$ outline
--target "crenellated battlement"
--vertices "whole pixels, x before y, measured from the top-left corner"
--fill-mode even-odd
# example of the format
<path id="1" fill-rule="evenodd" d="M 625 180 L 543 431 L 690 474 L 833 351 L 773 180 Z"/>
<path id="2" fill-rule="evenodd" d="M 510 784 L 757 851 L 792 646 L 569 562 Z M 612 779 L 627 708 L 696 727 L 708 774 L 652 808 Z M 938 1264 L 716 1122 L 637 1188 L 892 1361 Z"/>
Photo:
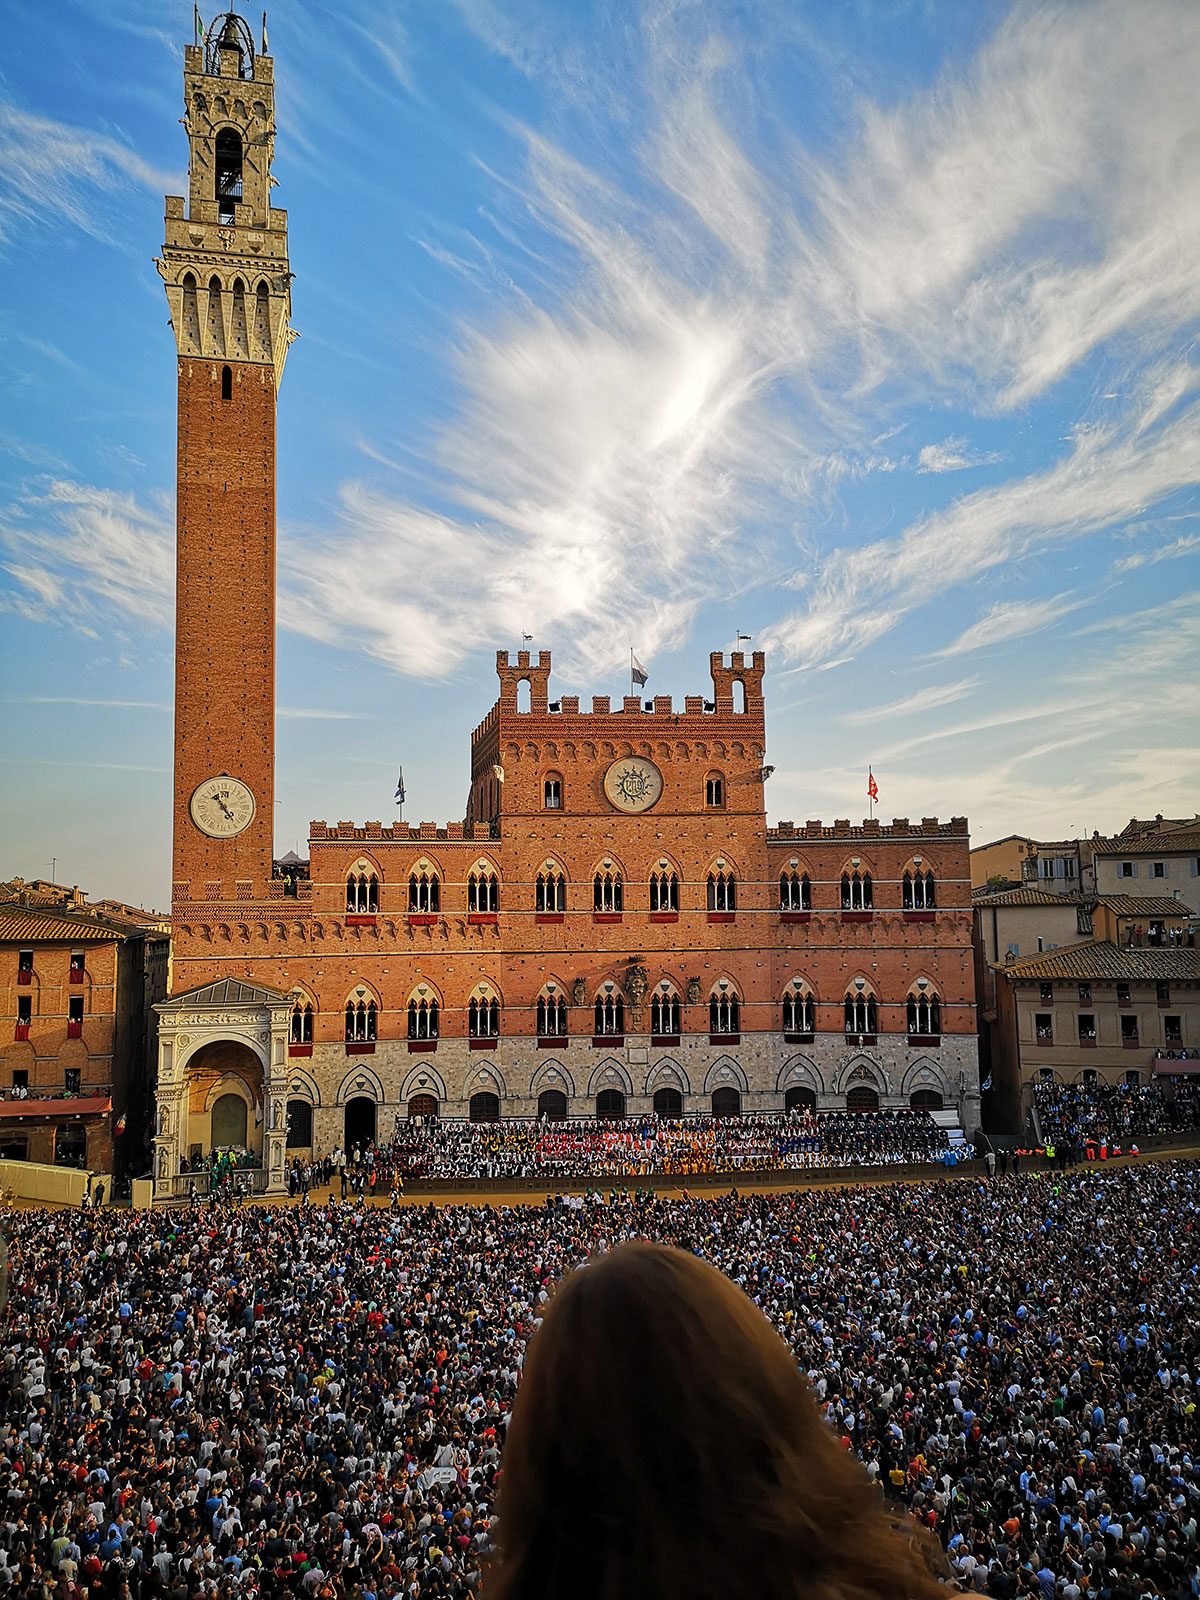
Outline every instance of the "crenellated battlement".
<path id="1" fill-rule="evenodd" d="M 477 842 L 493 840 L 496 836 L 488 823 L 449 823 L 441 827 L 431 821 L 415 825 L 400 823 L 385 827 L 378 823 L 358 825 L 347 820 L 331 825 L 321 819 L 310 822 L 309 843 L 340 842 L 401 842 L 406 843 L 424 840 Z"/>
<path id="2" fill-rule="evenodd" d="M 767 829 L 768 844 L 801 839 L 824 840 L 875 838 L 968 837 L 968 820 L 964 817 L 953 817 L 946 823 L 933 816 L 915 824 L 906 818 L 894 818 L 891 824 L 884 824 L 878 819 L 864 819 L 861 825 L 851 825 L 848 819 L 838 819 L 831 826 L 815 819 L 798 826 L 792 821 L 783 821 Z"/>

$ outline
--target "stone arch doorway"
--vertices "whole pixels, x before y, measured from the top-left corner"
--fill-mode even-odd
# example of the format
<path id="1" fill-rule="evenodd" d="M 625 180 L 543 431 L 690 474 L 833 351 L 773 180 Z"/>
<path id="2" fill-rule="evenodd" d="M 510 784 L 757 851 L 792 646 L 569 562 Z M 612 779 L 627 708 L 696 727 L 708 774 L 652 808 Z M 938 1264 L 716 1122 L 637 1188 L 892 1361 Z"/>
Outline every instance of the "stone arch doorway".
<path id="1" fill-rule="evenodd" d="M 796 1111 L 804 1113 L 816 1113 L 817 1101 L 815 1091 L 809 1087 L 802 1085 L 793 1085 L 786 1090 L 785 1097 L 785 1110 L 789 1112 Z"/>
<path id="2" fill-rule="evenodd" d="M 210 1113 L 210 1137 L 212 1148 L 217 1149 L 233 1147 L 240 1148 L 246 1147 L 248 1130 L 248 1108 L 246 1100 L 237 1093 L 227 1092 L 220 1095 L 213 1103 Z"/>
<path id="3" fill-rule="evenodd" d="M 626 1112 L 626 1098 L 622 1091 L 614 1089 L 604 1089 L 596 1096 L 596 1115 L 598 1119 L 624 1119 Z"/>
<path id="4" fill-rule="evenodd" d="M 915 1090 L 910 1097 L 910 1106 L 911 1110 L 941 1111 L 944 1106 L 943 1096 L 939 1091 L 927 1088 Z"/>
<path id="5" fill-rule="evenodd" d="M 249 1044 L 237 1039 L 215 1039 L 203 1045 L 186 1061 L 186 1124 L 180 1131 L 181 1152 L 191 1156 L 204 1155 L 217 1148 L 242 1147 L 261 1158 L 263 1131 L 263 1067 L 259 1056 Z"/>
<path id="6" fill-rule="evenodd" d="M 357 1145 L 361 1151 L 375 1142 L 377 1110 L 376 1103 L 373 1099 L 363 1096 L 357 1096 L 346 1102 L 344 1114 L 344 1149 L 349 1156 Z"/>
<path id="7" fill-rule="evenodd" d="M 409 1120 L 428 1118 L 435 1119 L 439 1116 L 439 1102 L 435 1095 L 427 1093 L 421 1093 L 411 1097 L 407 1104 L 407 1109 Z"/>
<path id="8" fill-rule="evenodd" d="M 480 1091 L 471 1096 L 469 1103 L 469 1120 L 474 1123 L 491 1122 L 499 1122 L 501 1115 L 501 1106 L 499 1098 L 495 1093 L 488 1091 Z"/>
<path id="9" fill-rule="evenodd" d="M 741 1094 L 736 1088 L 729 1086 L 722 1086 L 713 1091 L 711 1098 L 712 1114 L 714 1118 L 735 1117 L 739 1116 L 741 1111 Z"/>
<path id="10" fill-rule="evenodd" d="M 877 1111 L 879 1107 L 879 1095 L 874 1088 L 863 1085 L 857 1085 L 846 1094 L 846 1109 L 852 1111 Z"/>
<path id="11" fill-rule="evenodd" d="M 543 1117 L 551 1121 L 566 1121 L 568 1110 L 567 1094 L 560 1090 L 544 1090 L 539 1095 L 537 1104 L 539 1118 Z"/>
<path id="12" fill-rule="evenodd" d="M 655 1113 L 661 1117 L 678 1120 L 683 1117 L 683 1096 L 678 1088 L 668 1086 L 655 1091 L 653 1098 L 653 1108 Z"/>

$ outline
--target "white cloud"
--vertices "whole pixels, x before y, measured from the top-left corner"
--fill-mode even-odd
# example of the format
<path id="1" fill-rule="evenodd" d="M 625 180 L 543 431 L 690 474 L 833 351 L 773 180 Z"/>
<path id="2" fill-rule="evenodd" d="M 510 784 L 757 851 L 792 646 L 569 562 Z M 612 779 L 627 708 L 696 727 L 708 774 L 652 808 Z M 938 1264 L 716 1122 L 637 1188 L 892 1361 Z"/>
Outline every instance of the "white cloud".
<path id="1" fill-rule="evenodd" d="M 844 720 L 856 724 L 918 717 L 928 712 L 954 703 L 969 696 L 980 685 L 980 678 L 973 677 L 950 683 L 927 687 L 885 705 L 867 707 L 847 714 Z"/>
<path id="2" fill-rule="evenodd" d="M 1152 551 L 1139 552 L 1119 560 L 1114 565 L 1114 573 L 1122 574 L 1145 565 L 1155 565 L 1164 561 L 1183 558 L 1200 552 L 1200 535 L 1182 535 Z"/>
<path id="3" fill-rule="evenodd" d="M 992 605 L 981 618 L 937 654 L 941 656 L 952 656 L 997 644 L 1006 643 L 1041 630 L 1084 603 L 1064 594 L 1044 600 L 999 602 Z"/>
<path id="4" fill-rule="evenodd" d="M 917 469 L 918 473 L 943 473 L 967 469 L 975 466 L 993 464 L 999 460 L 998 454 L 973 451 L 968 449 L 964 440 L 960 438 L 949 438 L 940 444 L 923 446 L 919 452 Z"/>
<path id="5" fill-rule="evenodd" d="M 119 219 L 110 208 L 98 209 L 96 195 L 117 193 L 129 180 L 155 193 L 186 193 L 185 175 L 155 169 L 132 149 L 109 136 L 86 129 L 79 129 L 22 111 L 11 104 L 0 102 L 0 239 L 13 239 L 18 231 L 59 216 L 94 236 L 114 242 L 119 238 Z"/>

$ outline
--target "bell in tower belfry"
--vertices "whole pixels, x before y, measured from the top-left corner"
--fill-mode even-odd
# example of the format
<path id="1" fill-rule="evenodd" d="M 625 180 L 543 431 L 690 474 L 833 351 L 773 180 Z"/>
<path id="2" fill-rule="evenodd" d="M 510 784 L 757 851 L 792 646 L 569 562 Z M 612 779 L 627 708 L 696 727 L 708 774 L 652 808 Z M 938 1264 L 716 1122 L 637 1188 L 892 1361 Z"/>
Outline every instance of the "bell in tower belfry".
<path id="1" fill-rule="evenodd" d="M 275 124 L 273 60 L 256 46 L 245 19 L 231 11 L 220 15 L 184 53 L 184 124 L 189 142 L 189 195 L 166 200 L 165 243 L 157 265 L 165 284 L 177 354 L 178 394 L 174 897 L 181 905 L 198 898 L 241 905 L 267 902 L 272 868 L 275 609 L 275 472 L 277 392 L 291 339 L 287 213 L 271 206 Z"/>

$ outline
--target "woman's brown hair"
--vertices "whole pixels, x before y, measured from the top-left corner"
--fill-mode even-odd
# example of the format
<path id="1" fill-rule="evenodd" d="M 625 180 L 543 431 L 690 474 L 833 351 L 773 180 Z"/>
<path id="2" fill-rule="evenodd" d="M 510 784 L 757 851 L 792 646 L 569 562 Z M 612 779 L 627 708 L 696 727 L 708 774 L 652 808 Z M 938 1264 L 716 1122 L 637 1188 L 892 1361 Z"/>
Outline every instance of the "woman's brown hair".
<path id="1" fill-rule="evenodd" d="M 531 1342 L 502 1461 L 497 1559 L 484 1588 L 485 1600 L 782 1600 L 869 1596 L 873 1600 L 930 1600 L 943 1594 L 926 1563 L 915 1524 L 900 1532 L 856 1458 L 831 1435 L 790 1350 L 744 1293 L 710 1265 L 681 1250 L 632 1242 L 595 1258 L 563 1280 Z"/>

